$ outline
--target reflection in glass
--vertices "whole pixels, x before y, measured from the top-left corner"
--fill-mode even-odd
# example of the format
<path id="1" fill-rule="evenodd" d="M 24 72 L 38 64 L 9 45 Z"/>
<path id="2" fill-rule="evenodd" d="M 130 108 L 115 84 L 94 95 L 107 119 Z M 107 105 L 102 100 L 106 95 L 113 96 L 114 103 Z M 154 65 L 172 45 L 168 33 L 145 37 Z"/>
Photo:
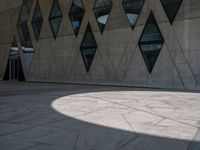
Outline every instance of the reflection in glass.
<path id="1" fill-rule="evenodd" d="M 88 23 L 84 37 L 80 48 L 81 52 L 85 65 L 87 71 L 88 73 L 91 65 L 96 52 L 97 46 L 92 30 L 90 24 Z"/>
<path id="2" fill-rule="evenodd" d="M 61 23 L 62 18 L 62 14 L 60 6 L 58 0 L 54 0 L 51 11 L 49 18 L 50 25 L 53 33 L 54 38 L 56 38 L 59 28 L 59 27 Z"/>
<path id="3" fill-rule="evenodd" d="M 175 18 L 180 6 L 181 6 L 183 0 L 161 0 L 161 2 L 167 15 L 169 20 L 171 24 L 173 23 Z"/>
<path id="4" fill-rule="evenodd" d="M 72 26 L 77 37 L 82 21 L 82 18 L 83 20 L 85 10 L 83 6 L 82 0 L 73 0 L 72 3 L 72 4 L 69 14 Z"/>
<path id="5" fill-rule="evenodd" d="M 32 5 L 32 1 L 30 0 L 23 0 L 23 2 L 21 8 L 20 15 L 18 19 L 17 28 L 20 39 L 20 42 L 22 47 L 23 53 L 23 57 L 24 57 L 26 61 L 24 61 L 27 68 L 30 68 L 32 61 L 34 51 L 31 38 L 30 35 L 27 23 L 28 23 L 28 19 L 30 14 L 30 10 Z M 29 53 L 29 57 L 27 57 L 27 53 Z"/>
<path id="6" fill-rule="evenodd" d="M 133 28 L 134 28 L 136 24 L 140 13 L 143 5 L 145 1 L 146 0 L 123 0 L 122 3 L 123 6 L 126 14 L 130 23 L 130 24 L 133 30 Z"/>
<path id="7" fill-rule="evenodd" d="M 15 37 L 14 36 L 12 44 L 9 55 L 11 56 L 18 57 L 19 57 L 19 51 Z"/>
<path id="8" fill-rule="evenodd" d="M 112 8 L 112 4 L 111 0 L 96 0 L 94 6 L 94 8 L 93 8 L 98 24 L 101 31 L 102 32 L 103 32 L 105 27 L 110 13 Z"/>
<path id="9" fill-rule="evenodd" d="M 151 13 L 145 26 L 139 42 L 139 46 L 140 48 L 145 61 L 148 69 L 150 73 L 151 73 L 159 55 L 161 50 L 164 43 L 164 40 L 162 36 L 158 26 L 152 12 Z"/>
<path id="10" fill-rule="evenodd" d="M 38 0 L 35 8 L 35 10 L 32 20 L 32 24 L 33 30 L 37 41 L 39 39 L 40 33 L 42 27 L 43 21 L 43 19 L 40 7 Z"/>

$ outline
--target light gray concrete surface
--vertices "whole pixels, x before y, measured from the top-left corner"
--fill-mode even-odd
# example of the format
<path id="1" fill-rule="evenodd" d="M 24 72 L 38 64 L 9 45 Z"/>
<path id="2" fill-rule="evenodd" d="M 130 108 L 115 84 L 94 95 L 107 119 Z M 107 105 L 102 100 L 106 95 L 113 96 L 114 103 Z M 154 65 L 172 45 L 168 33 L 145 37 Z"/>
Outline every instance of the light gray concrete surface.
<path id="1" fill-rule="evenodd" d="M 82 85 L 49 84 L 33 83 L 4 82 L 0 82 L 0 149 L 3 150 L 200 150 L 200 93 L 189 91 L 191 92 L 140 89 L 120 87 L 92 86 Z"/>

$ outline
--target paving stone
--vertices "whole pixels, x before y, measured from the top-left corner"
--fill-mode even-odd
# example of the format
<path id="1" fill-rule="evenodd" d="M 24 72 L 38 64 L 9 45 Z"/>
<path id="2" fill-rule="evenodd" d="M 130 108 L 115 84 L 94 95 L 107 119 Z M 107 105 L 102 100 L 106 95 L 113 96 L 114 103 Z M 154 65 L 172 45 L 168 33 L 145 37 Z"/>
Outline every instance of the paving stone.
<path id="1" fill-rule="evenodd" d="M 137 150 L 200 150 L 199 138 L 200 116 L 200 93 L 140 89 L 117 87 L 89 86 L 79 85 L 23 83 L 23 84 L 4 82 L 0 82 L 0 149 L 5 150 L 73 150 Z"/>

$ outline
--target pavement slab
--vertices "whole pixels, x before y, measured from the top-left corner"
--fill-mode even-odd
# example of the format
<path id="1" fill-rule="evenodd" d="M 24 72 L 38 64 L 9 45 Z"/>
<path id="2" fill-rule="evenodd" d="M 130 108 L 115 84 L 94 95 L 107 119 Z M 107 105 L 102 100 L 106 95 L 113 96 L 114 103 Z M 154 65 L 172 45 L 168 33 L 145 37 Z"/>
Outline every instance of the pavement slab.
<path id="1" fill-rule="evenodd" d="M 161 89 L 149 89 L 121 87 L 101 86 L 65 84 L 30 83 L 20 82 L 6 82 L 0 81 L 0 150 L 200 150 L 200 92 L 186 91 L 173 91 Z"/>

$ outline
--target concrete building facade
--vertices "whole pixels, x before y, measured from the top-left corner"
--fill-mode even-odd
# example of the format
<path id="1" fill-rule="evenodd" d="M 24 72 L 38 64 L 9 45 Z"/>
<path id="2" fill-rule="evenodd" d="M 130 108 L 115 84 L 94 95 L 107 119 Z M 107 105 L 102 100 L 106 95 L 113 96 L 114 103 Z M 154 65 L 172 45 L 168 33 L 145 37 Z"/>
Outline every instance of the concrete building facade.
<path id="1" fill-rule="evenodd" d="M 132 0 L 112 0 L 108 1 L 104 0 L 34 0 L 0 0 L 0 79 L 24 79 L 28 81 L 72 83 L 110 85 L 131 86 L 157 88 L 185 89 L 192 90 L 200 90 L 200 84 L 200 0 Z M 13 65 L 18 64 L 18 70 L 14 66 L 17 77 L 10 75 L 9 70 L 12 72 L 12 62 L 8 63 L 9 58 L 16 52 L 19 56 L 21 60 Z M 101 14 L 101 8 L 104 13 Z M 21 34 L 28 34 L 25 36 L 19 34 Z M 57 21 L 57 25 L 53 24 Z"/>

